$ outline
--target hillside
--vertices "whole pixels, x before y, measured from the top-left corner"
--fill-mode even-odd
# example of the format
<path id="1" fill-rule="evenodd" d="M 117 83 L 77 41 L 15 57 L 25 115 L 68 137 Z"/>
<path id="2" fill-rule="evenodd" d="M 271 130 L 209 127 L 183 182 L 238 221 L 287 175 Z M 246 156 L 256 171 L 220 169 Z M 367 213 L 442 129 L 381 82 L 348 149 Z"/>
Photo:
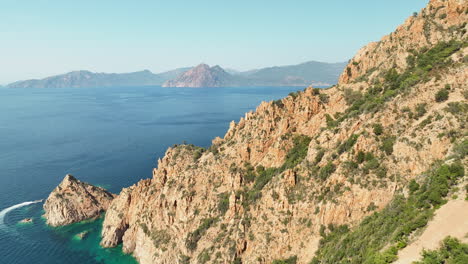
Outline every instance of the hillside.
<path id="1" fill-rule="evenodd" d="M 346 63 L 327 63 L 312 61 L 307 62 L 296 65 L 270 67 L 238 73 L 243 77 L 247 78 L 249 83 L 255 84 L 257 86 L 277 86 L 281 85 L 286 86 L 307 86 L 311 85 L 326 86 L 330 86 L 337 83 L 337 76 L 342 72 L 346 65 Z"/>
<path id="2" fill-rule="evenodd" d="M 175 145 L 169 149 L 153 171 L 153 177 L 126 188 L 111 202 L 104 219 L 101 246 L 114 247 L 121 243 L 123 251 L 132 254 L 141 263 L 391 263 L 398 259 L 399 251 L 418 239 L 425 227 L 448 200 L 456 199 L 468 204 L 465 198 L 459 199 L 455 195 L 467 196 L 466 171 L 468 148 L 467 128 L 468 88 L 467 2 L 458 0 L 431 0 L 425 9 L 409 18 L 391 34 L 362 48 L 346 67 L 337 85 L 325 90 L 309 87 L 280 100 L 260 104 L 254 112 L 247 113 L 237 123 L 233 121 L 224 138 L 215 138 L 208 149 L 187 145 Z M 441 250 L 454 259 L 461 260 L 467 256 L 457 240 L 448 239 Z M 431 223 L 438 221 L 438 214 Z"/>

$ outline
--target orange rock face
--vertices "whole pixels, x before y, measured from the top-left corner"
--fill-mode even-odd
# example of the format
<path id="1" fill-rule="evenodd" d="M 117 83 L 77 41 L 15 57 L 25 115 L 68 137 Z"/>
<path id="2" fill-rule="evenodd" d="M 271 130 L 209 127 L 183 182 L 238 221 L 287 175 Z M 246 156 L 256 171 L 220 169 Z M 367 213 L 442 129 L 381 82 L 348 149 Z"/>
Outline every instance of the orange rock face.
<path id="1" fill-rule="evenodd" d="M 109 205 L 103 225 L 101 245 L 109 248 L 123 242 L 123 250 L 134 255 L 140 263 L 231 263 L 239 258 L 244 263 L 270 263 L 275 259 L 285 258 L 296 255 L 299 263 L 308 263 L 318 246 L 320 227 L 332 224 L 355 225 L 374 210 L 382 209 L 393 197 L 394 193 L 404 193 L 404 188 L 409 180 L 429 169 L 433 162 L 449 156 L 453 150 L 449 131 L 466 133 L 465 120 L 458 115 L 445 110 L 451 103 L 466 102 L 468 71 L 466 63 L 467 48 L 463 47 L 450 57 L 453 63 L 437 75 L 415 84 L 409 90 L 386 101 L 376 111 L 365 111 L 338 122 L 339 117 L 350 107 L 346 102 L 345 90 L 365 92 L 377 82 L 383 82 L 383 75 L 392 67 L 401 72 L 407 68 L 406 59 L 412 49 L 430 48 L 442 41 L 466 39 L 467 20 L 466 1 L 448 0 L 433 0 L 417 16 L 409 18 L 393 33 L 361 49 L 343 73 L 337 86 L 319 92 L 311 87 L 276 102 L 264 102 L 237 122 L 233 121 L 224 137 L 214 139 L 212 147 L 203 151 L 191 145 L 180 145 L 169 149 L 153 171 L 153 177 L 123 190 Z M 291 149 L 296 148 L 294 139 L 298 135 L 310 137 L 310 143 L 303 147 L 307 153 L 296 163 L 288 167 L 283 167 Z M 436 102 L 433 95 L 445 85 L 450 85 L 450 96 L 446 102 Z M 422 103 L 426 111 L 417 118 L 410 117 Z M 383 128 L 382 135 L 376 135 L 372 127 L 379 122 Z M 393 139 L 391 151 L 385 148 L 383 141 Z M 361 162 L 358 157 L 363 153 L 368 154 Z"/>
<path id="2" fill-rule="evenodd" d="M 92 218 L 98 217 L 102 212 L 106 210 L 115 196 L 102 188 L 98 187 L 79 181 L 71 175 L 67 174 L 59 186 L 55 188 L 49 196 L 44 204 L 45 216 L 48 225 L 55 226 L 60 226 L 69 224 Z"/>

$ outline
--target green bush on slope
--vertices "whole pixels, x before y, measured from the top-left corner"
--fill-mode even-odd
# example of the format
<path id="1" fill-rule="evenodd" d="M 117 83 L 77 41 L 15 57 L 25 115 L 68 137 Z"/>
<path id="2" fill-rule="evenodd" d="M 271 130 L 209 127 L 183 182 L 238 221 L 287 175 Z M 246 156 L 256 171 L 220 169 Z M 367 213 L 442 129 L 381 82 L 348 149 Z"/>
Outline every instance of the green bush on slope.
<path id="1" fill-rule="evenodd" d="M 263 168 L 262 166 L 258 166 L 256 171 L 253 170 L 253 168 L 248 168 L 245 174 L 244 179 L 247 175 L 248 179 L 253 179 L 254 183 L 251 189 L 246 188 L 243 192 L 245 196 L 243 203 L 244 207 L 247 207 L 261 197 L 261 192 L 264 186 L 270 182 L 276 175 L 278 175 L 287 169 L 293 168 L 294 167 L 304 160 L 307 154 L 308 148 L 311 138 L 305 135 L 296 135 L 293 139 L 293 147 L 289 150 L 287 154 L 284 162 L 282 166 L 278 168 Z"/>
<path id="2" fill-rule="evenodd" d="M 415 264 L 423 264 L 444 263 L 463 264 L 468 263 L 468 244 L 464 243 L 461 243 L 458 239 L 450 237 L 446 237 L 441 244 L 441 248 L 437 250 L 427 251 L 423 251 L 422 255 L 422 259 L 419 261 L 413 263 Z"/>
<path id="3" fill-rule="evenodd" d="M 378 110 L 388 101 L 392 98 L 418 83 L 428 81 L 430 76 L 440 70 L 451 65 L 452 61 L 449 57 L 460 49 L 468 44 L 459 41 L 452 40 L 452 41 L 439 43 L 431 49 L 424 48 L 417 52 L 413 51 L 413 55 L 408 56 L 407 60 L 408 64 L 408 68 L 399 74 L 394 67 L 385 73 L 383 83 L 376 82 L 373 86 L 368 89 L 366 93 L 360 96 L 352 94 L 352 92 L 345 88 L 346 93 L 347 103 L 351 104 L 341 117 L 334 119 L 329 116 L 327 118 L 327 124 L 328 128 L 333 128 L 346 119 L 354 117 L 364 113 L 372 113 Z"/>
<path id="4" fill-rule="evenodd" d="M 412 187 L 412 193 L 406 198 L 401 195 L 397 195 L 390 204 L 381 211 L 366 217 L 357 227 L 350 231 L 346 228 L 335 228 L 323 237 L 318 250 L 311 264 L 326 263 L 390 263 L 395 260 L 399 248 L 405 247 L 408 236 L 414 231 L 426 225 L 428 221 L 433 215 L 434 209 L 441 205 L 450 188 L 460 177 L 464 176 L 464 167 L 458 163 L 450 165 L 444 164 L 433 170 L 423 183 L 417 188 Z M 389 246 L 386 250 L 382 252 L 385 246 Z"/>
<path id="5" fill-rule="evenodd" d="M 297 262 L 297 256 L 294 256 L 287 259 L 281 260 L 275 260 L 271 263 L 274 264 L 296 264 Z"/>

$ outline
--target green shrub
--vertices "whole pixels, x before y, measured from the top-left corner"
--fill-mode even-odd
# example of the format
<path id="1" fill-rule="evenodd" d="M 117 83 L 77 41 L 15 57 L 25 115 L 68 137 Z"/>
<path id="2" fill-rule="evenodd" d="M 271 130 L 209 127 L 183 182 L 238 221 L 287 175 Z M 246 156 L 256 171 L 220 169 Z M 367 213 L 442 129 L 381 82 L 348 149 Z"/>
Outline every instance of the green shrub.
<path id="1" fill-rule="evenodd" d="M 329 102 L 329 96 L 325 94 L 319 94 L 319 100 L 323 103 L 325 104 Z"/>
<path id="2" fill-rule="evenodd" d="M 279 173 L 279 170 L 276 168 L 266 168 L 262 173 L 258 175 L 255 181 L 253 188 L 258 191 L 262 190 L 265 185 L 278 173 Z"/>
<path id="3" fill-rule="evenodd" d="M 387 176 L 387 168 L 385 166 L 381 166 L 377 169 L 376 174 L 376 176 L 381 179 Z"/>
<path id="4" fill-rule="evenodd" d="M 314 162 L 316 164 L 318 164 L 322 159 L 325 153 L 325 150 L 321 149 L 322 150 L 319 150 L 315 157 Z"/>
<path id="5" fill-rule="evenodd" d="M 185 255 L 180 255 L 179 258 L 179 263 L 182 264 L 190 264 L 190 257 Z"/>
<path id="6" fill-rule="evenodd" d="M 227 211 L 229 208 L 229 193 L 225 192 L 220 194 L 219 195 L 218 209 L 222 216 L 223 215 L 227 212 Z"/>
<path id="7" fill-rule="evenodd" d="M 359 164 L 363 163 L 365 160 L 365 154 L 366 156 L 365 152 L 361 151 L 359 151 L 356 156 L 356 162 Z"/>
<path id="8" fill-rule="evenodd" d="M 444 110 L 454 115 L 460 115 L 458 114 L 465 115 L 468 111 L 468 104 L 459 102 L 450 102 Z"/>
<path id="9" fill-rule="evenodd" d="M 243 175 L 243 179 L 244 179 L 246 183 L 250 183 L 254 181 L 256 176 L 255 172 L 255 168 L 249 163 L 245 163 L 245 169 Z"/>
<path id="10" fill-rule="evenodd" d="M 434 209 L 439 203 L 434 203 L 429 197 L 433 190 L 437 190 L 440 199 L 444 198 L 450 188 L 464 175 L 464 167 L 460 164 L 455 163 L 451 165 L 442 165 L 429 172 L 429 176 L 425 178 L 420 188 L 412 188 L 413 192 L 406 198 L 402 195 L 396 195 L 392 201 L 380 212 L 375 212 L 371 215 L 363 219 L 361 223 L 352 230 L 344 229 L 331 229 L 327 235 L 324 228 L 321 228 L 322 241 L 320 241 L 316 256 L 311 263 L 366 263 L 370 264 L 381 263 L 392 263 L 396 258 L 398 250 L 406 245 L 408 238 L 413 232 L 425 226 L 434 213 Z M 452 262 L 455 263 L 466 263 L 464 262 Z M 387 250 L 382 251 L 387 246 Z M 435 262 L 425 262 L 428 263 L 437 263 Z"/>
<path id="11" fill-rule="evenodd" d="M 466 139 L 464 140 L 458 144 L 454 146 L 453 150 L 456 155 L 461 159 L 464 159 L 468 154 L 468 139 Z"/>
<path id="12" fill-rule="evenodd" d="M 435 97 L 435 101 L 438 102 L 442 102 L 447 100 L 449 96 L 449 91 L 447 89 L 443 88 L 444 89 L 440 89 L 436 94 Z"/>
<path id="13" fill-rule="evenodd" d="M 294 146 L 288 151 L 283 167 L 285 169 L 292 168 L 294 167 L 301 162 L 306 157 L 308 149 L 309 144 L 311 140 L 311 138 L 307 136 L 303 135 L 298 135 L 293 138 L 293 140 Z"/>
<path id="14" fill-rule="evenodd" d="M 418 183 L 413 179 L 412 179 L 409 184 L 409 189 L 411 194 L 417 191 L 418 189 L 419 191 L 419 187 L 420 187 Z"/>
<path id="15" fill-rule="evenodd" d="M 293 256 L 287 259 L 279 260 L 275 260 L 271 263 L 274 264 L 296 264 L 297 262 L 297 256 Z"/>
<path id="16" fill-rule="evenodd" d="M 421 103 L 417 105 L 416 104 L 415 110 L 416 114 L 415 112 L 415 118 L 417 119 L 421 117 L 426 114 L 427 110 L 426 109 L 427 104 L 425 103 Z"/>
<path id="17" fill-rule="evenodd" d="M 193 160 L 194 162 L 198 160 L 202 155 L 205 150 L 204 148 L 199 147 L 195 147 L 195 151 L 193 153 Z"/>
<path id="18" fill-rule="evenodd" d="M 282 99 L 277 100 L 273 101 L 273 105 L 277 106 L 279 108 L 283 108 L 284 106 L 283 101 L 282 103 Z"/>
<path id="19" fill-rule="evenodd" d="M 152 230 L 150 236 L 151 238 L 155 247 L 158 248 L 163 245 L 165 245 L 170 242 L 170 238 L 171 240 L 169 233 L 168 234 L 166 230 Z"/>
<path id="20" fill-rule="evenodd" d="M 415 264 L 421 264 L 444 263 L 450 263 L 457 264 L 468 263 L 468 243 L 461 243 L 457 238 L 448 237 L 443 240 L 439 249 L 435 250 L 428 251 L 424 250 L 422 254 L 422 259 L 413 263 Z"/>
<path id="21" fill-rule="evenodd" d="M 337 126 L 338 126 L 339 123 L 340 122 L 334 119 L 328 114 L 325 115 L 326 120 L 327 128 L 333 128 Z"/>
<path id="22" fill-rule="evenodd" d="M 362 99 L 363 96 L 361 92 L 359 91 L 354 91 L 353 89 L 347 88 L 345 89 L 344 90 L 344 98 L 345 100 L 348 105 L 352 105 L 355 102 Z"/>
<path id="23" fill-rule="evenodd" d="M 198 242 L 206 232 L 218 219 L 216 218 L 205 218 L 207 219 L 203 219 L 201 225 L 194 231 L 188 234 L 188 235 L 185 242 L 186 248 L 192 251 L 196 249 L 197 247 Z"/>
<path id="24" fill-rule="evenodd" d="M 198 256 L 197 258 L 198 262 L 198 263 L 202 264 L 207 263 L 210 259 L 211 257 L 207 249 L 204 249 Z"/>
<path id="25" fill-rule="evenodd" d="M 359 134 L 352 134 L 347 140 L 338 146 L 337 150 L 338 154 L 342 154 L 342 153 L 346 152 L 352 148 L 357 141 L 358 137 L 359 139 Z"/>
<path id="26" fill-rule="evenodd" d="M 336 167 L 332 162 L 328 162 L 327 165 L 326 165 L 320 169 L 319 174 L 319 178 L 323 180 L 327 179 L 336 169 Z"/>
<path id="27" fill-rule="evenodd" d="M 396 140 L 397 139 L 393 136 L 389 136 L 391 137 L 387 137 L 382 141 L 381 150 L 384 151 L 387 155 L 391 155 L 393 152 L 393 146 Z"/>
<path id="28" fill-rule="evenodd" d="M 378 160 L 375 158 L 373 158 L 368 160 L 367 159 L 366 163 L 365 163 L 363 168 L 365 171 L 372 170 L 379 168 L 380 164 Z"/>
<path id="29" fill-rule="evenodd" d="M 423 69 L 427 69 L 431 70 L 435 68 L 439 68 L 444 67 L 452 62 L 448 59 L 452 54 L 459 50 L 463 47 L 463 42 L 456 41 L 452 40 L 448 42 L 440 42 L 435 46 L 433 48 L 419 54 L 418 55 L 417 67 Z"/>
<path id="30" fill-rule="evenodd" d="M 373 125 L 373 130 L 374 134 L 378 136 L 383 134 L 383 126 L 379 123 L 377 123 Z"/>
<path id="31" fill-rule="evenodd" d="M 299 92 L 292 92 L 287 95 L 290 96 L 295 99 L 297 96 L 298 98 Z"/>

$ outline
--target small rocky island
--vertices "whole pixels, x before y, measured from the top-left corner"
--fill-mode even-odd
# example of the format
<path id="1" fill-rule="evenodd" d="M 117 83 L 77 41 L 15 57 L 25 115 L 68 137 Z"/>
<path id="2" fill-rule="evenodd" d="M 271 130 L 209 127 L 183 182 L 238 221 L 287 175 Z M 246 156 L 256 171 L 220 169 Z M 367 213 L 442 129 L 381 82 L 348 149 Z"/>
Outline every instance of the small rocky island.
<path id="1" fill-rule="evenodd" d="M 68 173 L 63 180 L 51 193 L 44 204 L 45 216 L 47 223 L 52 226 L 60 226 L 82 221 L 88 219 L 97 217 L 108 208 L 115 195 L 102 188 L 80 181 Z"/>
<path id="2" fill-rule="evenodd" d="M 87 230 L 82 232 L 81 232 L 76 235 L 76 238 L 80 240 L 83 240 L 89 235 L 89 231 Z"/>
<path id="3" fill-rule="evenodd" d="M 26 218 L 18 222 L 21 224 L 28 224 L 33 222 L 33 219 L 31 218 Z"/>

